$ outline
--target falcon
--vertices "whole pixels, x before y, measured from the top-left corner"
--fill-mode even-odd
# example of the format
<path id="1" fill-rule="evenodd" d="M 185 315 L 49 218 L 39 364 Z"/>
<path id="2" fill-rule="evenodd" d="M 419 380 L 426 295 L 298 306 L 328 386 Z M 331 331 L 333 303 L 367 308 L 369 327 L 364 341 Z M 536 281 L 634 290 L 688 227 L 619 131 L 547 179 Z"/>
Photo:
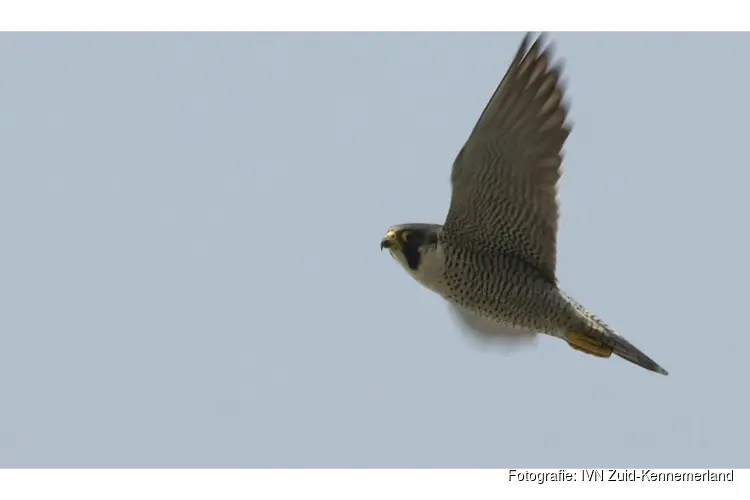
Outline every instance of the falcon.
<path id="1" fill-rule="evenodd" d="M 572 130 L 561 77 L 562 65 L 553 61 L 552 48 L 541 34 L 530 46 L 531 35 L 526 34 L 508 69 L 453 163 L 451 178 L 452 193 L 449 210 L 444 224 L 408 223 L 390 227 L 380 243 L 416 281 L 445 299 L 462 330 L 475 338 L 511 347 L 533 343 L 539 333 L 563 339 L 572 349 L 601 358 L 608 358 L 613 354 L 653 372 L 667 375 L 667 371 L 563 291 L 556 277 L 556 240 L 558 225 L 557 185 L 561 175 L 563 145 Z"/>

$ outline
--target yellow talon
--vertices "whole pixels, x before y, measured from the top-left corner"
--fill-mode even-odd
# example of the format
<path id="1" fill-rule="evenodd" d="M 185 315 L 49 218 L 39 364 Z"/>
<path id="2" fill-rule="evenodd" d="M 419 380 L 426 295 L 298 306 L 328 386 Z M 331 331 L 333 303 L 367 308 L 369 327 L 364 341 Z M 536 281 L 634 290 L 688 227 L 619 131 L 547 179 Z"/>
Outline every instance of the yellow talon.
<path id="1" fill-rule="evenodd" d="M 572 348 L 597 357 L 606 358 L 610 357 L 612 353 L 612 349 L 609 347 L 604 345 L 600 342 L 584 334 L 572 333 L 567 336 L 567 341 Z"/>

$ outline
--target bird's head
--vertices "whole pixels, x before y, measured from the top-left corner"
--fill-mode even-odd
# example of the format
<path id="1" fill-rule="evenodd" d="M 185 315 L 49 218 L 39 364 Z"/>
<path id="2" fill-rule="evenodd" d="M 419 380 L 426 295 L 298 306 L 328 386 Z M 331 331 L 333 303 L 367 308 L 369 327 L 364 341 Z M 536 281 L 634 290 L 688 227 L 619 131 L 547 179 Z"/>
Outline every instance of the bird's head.
<path id="1" fill-rule="evenodd" d="M 437 248 L 439 241 L 439 236 L 442 226 L 435 224 L 409 223 L 390 227 L 382 239 L 380 245 L 381 250 L 386 248 L 397 261 L 409 271 L 413 273 L 417 271 L 424 256 L 428 252 Z"/>

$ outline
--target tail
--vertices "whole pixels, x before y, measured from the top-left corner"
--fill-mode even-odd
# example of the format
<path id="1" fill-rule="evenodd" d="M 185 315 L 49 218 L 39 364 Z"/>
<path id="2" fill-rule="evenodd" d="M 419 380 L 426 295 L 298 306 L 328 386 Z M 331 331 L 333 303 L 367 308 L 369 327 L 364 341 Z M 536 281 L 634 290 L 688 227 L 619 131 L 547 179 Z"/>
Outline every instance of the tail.
<path id="1" fill-rule="evenodd" d="M 612 353 L 634 364 L 653 372 L 668 376 L 667 371 L 643 352 L 617 333 L 602 321 L 571 299 L 572 303 L 587 321 L 586 326 L 582 326 L 579 331 L 569 333 L 566 340 L 572 348 L 599 357 L 609 357 Z"/>

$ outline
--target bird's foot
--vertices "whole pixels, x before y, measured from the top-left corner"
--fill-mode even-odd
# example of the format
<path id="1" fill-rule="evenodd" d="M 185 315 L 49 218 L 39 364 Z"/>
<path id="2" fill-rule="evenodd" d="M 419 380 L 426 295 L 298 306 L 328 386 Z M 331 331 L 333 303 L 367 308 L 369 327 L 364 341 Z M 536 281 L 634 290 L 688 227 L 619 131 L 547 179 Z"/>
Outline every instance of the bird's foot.
<path id="1" fill-rule="evenodd" d="M 612 353 L 612 349 L 591 337 L 583 334 L 576 333 L 572 333 L 567 336 L 567 341 L 573 349 L 595 356 L 603 358 L 609 358 Z"/>

